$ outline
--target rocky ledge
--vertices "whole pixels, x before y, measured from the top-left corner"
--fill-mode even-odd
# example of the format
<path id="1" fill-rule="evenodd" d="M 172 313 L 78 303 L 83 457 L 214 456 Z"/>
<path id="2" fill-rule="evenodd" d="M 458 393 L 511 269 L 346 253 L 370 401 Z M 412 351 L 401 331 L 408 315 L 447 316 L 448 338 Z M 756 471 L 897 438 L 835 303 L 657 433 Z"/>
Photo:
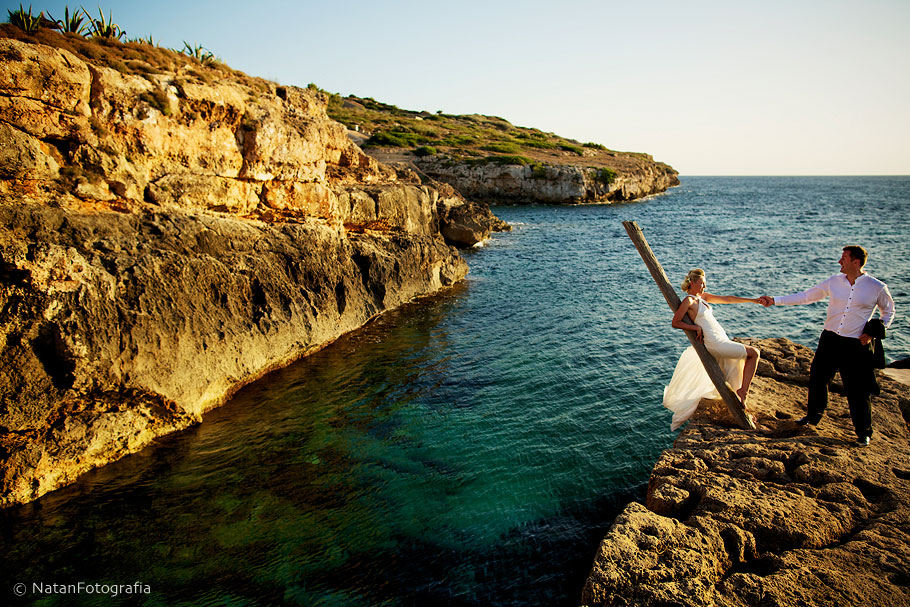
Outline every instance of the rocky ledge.
<path id="1" fill-rule="evenodd" d="M 661 193 L 679 184 L 678 173 L 668 165 L 656 161 L 648 154 L 612 153 L 611 165 L 618 168 L 594 167 L 580 164 L 558 164 L 551 162 L 536 164 L 503 164 L 495 161 L 495 156 L 480 161 L 462 161 L 440 156 L 431 156 L 414 159 L 421 170 L 434 179 L 450 184 L 468 198 L 524 204 L 566 204 L 620 202 L 630 201 Z"/>
<path id="2" fill-rule="evenodd" d="M 0 507 L 28 501 L 68 483 L 82 473 L 142 448 L 158 436 L 189 426 L 245 384 L 328 343 L 380 313 L 458 282 L 468 271 L 464 261 L 442 236 L 438 204 L 450 215 L 458 200 L 424 184 L 411 172 L 394 170 L 365 155 L 325 113 L 326 99 L 319 91 L 281 86 L 146 44 L 94 41 L 42 30 L 27 40 L 10 26 L 0 26 L 0 377 Z"/>
<path id="3" fill-rule="evenodd" d="M 844 396 L 832 394 L 827 415 L 817 428 L 797 426 L 793 421 L 803 415 L 811 350 L 783 339 L 754 341 L 764 356 L 750 396 L 750 407 L 758 418 L 758 431 L 736 429 L 722 401 L 702 401 L 698 413 L 654 466 L 644 504 L 630 503 L 616 519 L 599 548 L 582 596 L 582 605 L 640 606 L 865 605 L 910 605 L 910 444 L 910 394 L 907 387 L 881 375 L 882 396 L 873 398 L 874 436 L 870 447 L 853 447 L 855 437 Z"/>

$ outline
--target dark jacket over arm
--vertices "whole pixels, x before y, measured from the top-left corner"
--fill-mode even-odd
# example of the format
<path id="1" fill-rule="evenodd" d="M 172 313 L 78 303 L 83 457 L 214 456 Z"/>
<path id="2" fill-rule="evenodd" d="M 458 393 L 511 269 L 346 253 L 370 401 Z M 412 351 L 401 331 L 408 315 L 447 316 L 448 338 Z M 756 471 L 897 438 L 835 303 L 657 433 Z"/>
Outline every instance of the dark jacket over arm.
<path id="1" fill-rule="evenodd" d="M 886 368 L 883 345 L 881 340 L 886 337 L 886 330 L 883 322 L 879 319 L 872 319 L 865 324 L 863 332 L 873 338 L 872 345 L 873 368 Z"/>

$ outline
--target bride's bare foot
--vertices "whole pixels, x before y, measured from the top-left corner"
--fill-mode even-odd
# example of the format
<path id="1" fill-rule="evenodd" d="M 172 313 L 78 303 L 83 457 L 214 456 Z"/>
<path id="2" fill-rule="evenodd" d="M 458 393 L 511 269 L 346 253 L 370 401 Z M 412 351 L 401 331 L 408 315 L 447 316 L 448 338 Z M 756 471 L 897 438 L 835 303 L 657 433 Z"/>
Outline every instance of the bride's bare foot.
<path id="1" fill-rule="evenodd" d="M 746 403 L 746 398 L 748 394 L 748 389 L 743 390 L 742 388 L 738 390 L 737 389 L 736 393 L 739 398 L 746 416 L 751 422 L 753 426 L 757 425 L 757 419 L 755 415 L 751 412 Z"/>
<path id="2" fill-rule="evenodd" d="M 746 409 L 746 400 L 748 393 L 748 389 L 743 390 L 742 388 L 736 391 L 736 393 L 740 400 L 743 405 L 744 409 Z"/>

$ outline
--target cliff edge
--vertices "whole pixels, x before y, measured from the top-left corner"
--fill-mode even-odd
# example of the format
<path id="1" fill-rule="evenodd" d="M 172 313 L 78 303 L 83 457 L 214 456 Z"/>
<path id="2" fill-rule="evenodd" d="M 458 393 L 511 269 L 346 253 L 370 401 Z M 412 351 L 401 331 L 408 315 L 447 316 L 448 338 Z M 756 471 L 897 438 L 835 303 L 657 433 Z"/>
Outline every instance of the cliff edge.
<path id="1" fill-rule="evenodd" d="M 826 416 L 817 428 L 798 426 L 793 422 L 804 414 L 811 350 L 783 339 L 751 342 L 762 350 L 762 360 L 750 396 L 750 407 L 758 416 L 757 432 L 735 428 L 722 401 L 701 401 L 697 414 L 653 467 L 645 504 L 630 503 L 616 519 L 597 552 L 581 601 L 584 605 L 638 606 L 867 605 L 910 605 L 910 579 L 906 564 L 910 558 L 910 395 L 907 386 L 880 375 L 881 396 L 873 398 L 874 435 L 870 447 L 853 447 L 855 437 L 844 396 L 832 393 Z"/>
<path id="2" fill-rule="evenodd" d="M 469 199 L 517 204 L 559 204 L 604 203 L 629 201 L 660 193 L 679 184 L 678 171 L 647 154 L 615 151 L 593 142 L 583 143 L 537 129 L 516 126 L 501 117 L 476 115 L 454 115 L 407 110 L 366 98 L 332 95 L 329 99 L 328 114 L 349 128 L 349 136 L 362 145 L 367 153 L 384 162 L 414 164 L 425 176 L 451 185 Z"/>
<path id="3" fill-rule="evenodd" d="M 28 501 L 74 480 L 79 474 L 142 448 L 158 436 L 198 422 L 204 412 L 224 402 L 239 387 L 326 344 L 383 312 L 457 282 L 466 275 L 467 265 L 440 232 L 439 191 L 422 183 L 412 172 L 390 168 L 365 155 L 347 136 L 345 127 L 326 116 L 326 97 L 315 90 L 281 86 L 146 43 L 97 40 L 42 30 L 28 37 L 6 24 L 0 27 L 0 424 L 0 507 Z"/>

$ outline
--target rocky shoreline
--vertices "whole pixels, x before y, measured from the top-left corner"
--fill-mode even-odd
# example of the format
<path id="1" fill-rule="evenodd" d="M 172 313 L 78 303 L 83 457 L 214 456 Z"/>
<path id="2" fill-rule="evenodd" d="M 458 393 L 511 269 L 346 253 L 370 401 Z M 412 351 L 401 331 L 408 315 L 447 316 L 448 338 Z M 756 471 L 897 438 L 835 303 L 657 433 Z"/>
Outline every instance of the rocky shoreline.
<path id="1" fill-rule="evenodd" d="M 0 316 L 0 507 L 26 502 L 69 483 L 88 470 L 137 451 L 161 435 L 188 427 L 247 383 L 325 345 L 386 311 L 459 282 L 469 270 L 454 245 L 471 244 L 445 238 L 443 228 L 464 240 L 488 236 L 495 216 L 457 209 L 468 203 L 451 192 L 424 185 L 413 172 L 385 166 L 365 155 L 325 113 L 326 99 L 317 91 L 276 85 L 150 45 L 97 41 L 41 30 L 27 41 L 6 24 L 0 44 Z"/>
<path id="2" fill-rule="evenodd" d="M 655 161 L 650 155 L 615 152 L 598 152 L 599 157 L 579 159 L 566 156 L 558 157 L 541 154 L 541 160 L 535 164 L 505 164 L 495 161 L 497 157 L 469 160 L 452 158 L 444 155 L 420 157 L 397 149 L 367 147 L 364 151 L 373 158 L 389 165 L 410 167 L 430 182 L 447 184 L 468 199 L 492 201 L 508 204 L 551 204 L 556 205 L 628 202 L 661 193 L 679 184 L 678 172 L 668 165 Z M 355 141 L 364 142 L 367 138 L 349 130 L 348 135 Z M 590 166 L 594 161 L 605 162 L 604 155 L 611 166 Z"/>
<path id="3" fill-rule="evenodd" d="M 470 199 L 518 204 L 577 204 L 623 202 L 647 197 L 679 185 L 678 172 L 669 165 L 656 161 L 650 154 L 616 151 L 594 142 L 583 143 L 532 128 L 516 126 L 501 117 L 480 115 L 452 115 L 403 109 L 368 98 L 335 96 L 330 97 L 329 114 L 350 128 L 348 135 L 370 155 L 383 162 L 407 164 L 429 179 L 449 184 Z"/>
<path id="4" fill-rule="evenodd" d="M 486 205 L 412 163 L 390 166 L 364 153 L 327 114 L 328 95 L 314 87 L 298 88 L 247 76 L 213 60 L 204 60 L 144 43 L 84 38 L 43 29 L 28 35 L 6 23 L 0 27 L 0 310 L 0 507 L 31 501 L 76 479 L 80 474 L 140 449 L 159 436 L 188 427 L 244 385 L 323 346 L 386 311 L 459 282 L 469 270 L 456 249 L 473 246 L 498 230 L 510 229 Z M 649 194 L 666 183 L 644 187 L 622 174 L 612 192 L 622 200 Z M 539 192 L 564 189 L 561 174 L 532 178 Z M 520 195 L 559 203 L 548 194 L 536 197 L 524 184 Z M 572 201 L 592 200 L 588 194 L 571 191 Z"/>
<path id="5" fill-rule="evenodd" d="M 624 170 L 616 172 L 589 166 L 566 164 L 516 165 L 512 164 L 460 162 L 438 157 L 416 158 L 415 162 L 423 172 L 435 179 L 450 184 L 467 197 L 511 203 L 530 204 L 575 204 L 631 201 L 660 193 L 679 184 L 678 173 L 668 165 L 656 161 L 646 154 L 628 155 L 622 159 Z"/>
<path id="6" fill-rule="evenodd" d="M 319 91 L 279 86 L 158 48 L 152 55 L 138 43 L 93 43 L 47 31 L 34 40 L 21 40 L 5 25 L 0 45 L 0 310 L 0 507 L 31 501 L 76 479 L 82 473 L 137 451 L 161 435 L 187 428 L 244 385 L 325 345 L 386 311 L 459 282 L 468 270 L 456 248 L 475 244 L 503 225 L 486 206 L 463 197 L 560 203 L 630 200 L 662 191 L 678 183 L 675 171 L 640 154 L 641 165 L 608 177 L 593 167 L 451 164 L 436 157 L 418 164 L 426 179 L 406 167 L 390 167 L 363 153 L 326 114 L 326 99 Z M 802 410 L 811 351 L 784 340 L 763 340 L 763 360 L 750 398 L 761 428 L 749 433 L 733 426 L 721 403 L 706 403 L 653 469 L 645 504 L 629 504 L 601 544 L 581 601 L 587 605 L 902 605 L 910 603 L 910 458 L 908 387 L 883 376 L 874 407 L 876 434 L 869 448 L 856 450 L 843 396 L 833 396 L 829 415 L 817 429 L 795 427 Z"/>
<path id="7" fill-rule="evenodd" d="M 722 401 L 702 401 L 695 417 L 653 467 L 645 503 L 630 503 L 617 518 L 599 547 L 581 599 L 581 605 L 626 606 L 705 605 L 724 606 L 781 605 L 910 605 L 910 579 L 906 564 L 910 558 L 910 387 L 880 374 L 881 395 L 873 398 L 874 437 L 869 448 L 853 447 L 854 435 L 845 399 L 836 385 L 825 420 L 817 427 L 799 427 L 793 422 L 804 414 L 811 350 L 783 339 L 753 341 L 762 351 L 762 359 L 750 396 L 750 407 L 758 418 L 758 431 L 745 431 L 734 425 Z"/>

